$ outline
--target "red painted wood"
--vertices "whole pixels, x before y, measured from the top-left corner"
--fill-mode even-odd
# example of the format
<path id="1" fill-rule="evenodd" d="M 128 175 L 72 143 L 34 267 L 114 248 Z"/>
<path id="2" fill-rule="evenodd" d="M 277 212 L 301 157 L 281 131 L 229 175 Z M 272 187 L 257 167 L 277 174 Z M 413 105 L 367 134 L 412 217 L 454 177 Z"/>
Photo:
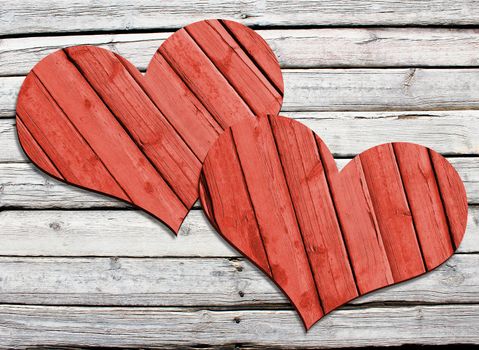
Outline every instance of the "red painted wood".
<path id="1" fill-rule="evenodd" d="M 440 195 L 428 149 L 407 143 L 396 143 L 393 147 L 396 157 L 404 187 L 415 226 L 425 263 L 428 270 L 433 269 L 454 253 L 445 211 Z M 417 174 L 422 174 L 422 176 L 414 176 Z"/>
<path id="2" fill-rule="evenodd" d="M 333 202 L 330 195 L 329 187 L 319 153 L 314 151 L 316 147 L 316 141 L 313 133 L 304 133 L 304 126 L 298 123 L 283 123 L 280 118 L 269 118 L 287 183 L 291 198 L 310 262 L 314 278 L 320 292 L 320 297 L 325 313 L 329 312 L 343 303 L 344 298 L 352 299 L 358 295 L 354 279 L 341 233 Z M 302 152 L 307 148 L 312 152 Z"/>
<path id="3" fill-rule="evenodd" d="M 378 224 L 379 230 L 391 268 L 392 274 L 395 282 L 403 281 L 411 276 L 425 272 L 425 267 L 416 235 L 415 227 L 404 190 L 392 144 L 387 144 L 382 146 L 375 147 L 363 153 L 359 156 L 362 166 L 366 182 Z"/>
<path id="4" fill-rule="evenodd" d="M 301 314 L 304 323 L 310 325 L 314 323 L 318 314 L 322 315 L 324 311 L 319 298 L 316 284 L 310 269 L 311 262 L 305 248 L 305 244 L 298 224 L 288 188 L 269 123 L 267 118 L 260 118 L 256 123 L 238 123 L 236 127 L 232 128 L 232 139 L 238 154 L 239 161 L 254 210 L 272 273 L 274 279 L 290 298 L 300 303 L 301 307 L 310 310 L 310 313 Z M 226 193 L 223 187 L 219 194 Z M 274 232 L 280 232 L 284 234 L 272 234 Z M 233 214 L 228 212 L 226 216 Z M 222 168 L 221 164 L 217 165 Z"/>
<path id="5" fill-rule="evenodd" d="M 466 227 L 466 222 L 463 218 L 467 217 L 468 208 L 467 199 L 463 194 L 465 191 L 464 185 L 456 171 L 446 159 L 434 151 L 430 150 L 429 152 L 439 187 L 442 200 L 445 208 L 449 229 L 454 241 L 454 247 L 457 248 L 462 240 Z"/>
<path id="6" fill-rule="evenodd" d="M 464 234 L 467 212 L 463 207 L 465 192 L 460 179 L 450 164 L 440 156 L 422 146 L 402 143 L 380 145 L 364 152 L 339 172 L 326 145 L 305 126 L 291 119 L 280 117 L 262 117 L 257 120 L 249 119 L 236 124 L 223 134 L 211 148 L 204 163 L 200 185 L 200 197 L 207 216 L 221 234 L 234 246 L 248 247 L 239 249 L 258 266 L 258 258 L 251 255 L 265 251 L 274 281 L 291 300 L 308 328 L 327 313 L 359 295 L 420 275 L 433 268 L 451 256 L 455 248 L 447 237 L 455 230 L 460 240 Z M 450 211 L 439 193 L 445 187 L 453 199 L 449 201 Z M 238 194 L 241 198 L 238 202 L 245 203 L 246 192 L 251 200 L 253 210 L 247 205 L 235 206 Z M 459 215 L 453 221 L 449 216 L 455 203 L 459 208 L 454 212 Z M 249 244 L 244 240 L 247 234 L 252 234 L 254 240 Z M 441 178 L 451 184 L 441 186 Z M 264 244 L 258 244 L 258 234 Z M 449 223 L 445 231 L 444 219 Z"/>
<path id="7" fill-rule="evenodd" d="M 281 76 L 279 66 L 270 49 L 255 32 L 241 25 L 235 26 L 236 31 L 258 39 L 256 53 L 245 52 L 226 28 L 227 21 L 210 20 L 192 24 L 180 30 L 167 39 L 152 59 L 145 77 L 125 59 L 107 50 L 88 46 L 71 47 L 51 54 L 37 64 L 26 79 L 20 93 L 17 105 L 18 134 L 22 147 L 34 163 L 48 173 L 69 183 L 120 198 L 142 208 L 158 218 L 176 232 L 187 213 L 198 197 L 198 184 L 201 167 L 208 150 L 223 129 L 244 118 L 256 119 L 255 114 L 276 114 L 281 107 L 282 91 L 273 86 L 268 75 Z M 270 57 L 266 64 L 263 57 Z"/>
<path id="8" fill-rule="evenodd" d="M 364 294 L 394 282 L 390 265 L 386 253 L 371 199 L 364 175 L 363 169 L 359 157 L 354 158 L 351 162 L 346 165 L 339 176 L 334 159 L 324 143 L 316 135 L 330 188 L 335 205 L 338 218 L 341 225 L 342 232 L 350 258 L 352 268 L 354 272 L 357 286 L 360 294 Z"/>

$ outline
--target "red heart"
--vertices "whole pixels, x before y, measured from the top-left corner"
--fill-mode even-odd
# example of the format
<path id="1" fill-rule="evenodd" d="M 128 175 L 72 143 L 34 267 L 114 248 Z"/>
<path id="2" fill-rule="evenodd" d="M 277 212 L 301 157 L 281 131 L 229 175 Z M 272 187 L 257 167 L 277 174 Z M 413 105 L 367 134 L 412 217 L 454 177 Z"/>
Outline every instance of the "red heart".
<path id="1" fill-rule="evenodd" d="M 198 197 L 198 183 L 202 162 L 210 146 L 227 126 L 244 118 L 252 118 L 256 115 L 277 114 L 281 107 L 283 87 L 281 71 L 274 55 L 263 39 L 252 30 L 238 23 L 218 20 L 209 20 L 192 24 L 176 32 L 154 54 L 145 77 L 124 58 L 109 51 L 89 46 L 72 47 L 52 53 L 36 65 L 26 78 L 19 95 L 17 106 L 17 125 L 19 140 L 26 154 L 36 165 L 49 174 L 68 183 L 110 195 L 131 203 L 154 215 L 176 232 L 187 213 Z"/>
<path id="2" fill-rule="evenodd" d="M 270 117 L 243 121 L 226 131 L 211 148 L 204 162 L 200 183 L 200 198 L 207 216 L 223 237 L 260 268 L 280 287 L 293 303 L 308 329 L 325 314 L 345 303 L 365 293 L 415 277 L 433 269 L 449 258 L 462 240 L 467 220 L 467 202 L 464 187 L 457 173 L 447 160 L 432 150 L 411 143 L 393 143 L 381 145 L 368 150 L 356 157 L 339 173 L 332 155 L 319 137 L 299 122 L 284 117 Z"/>

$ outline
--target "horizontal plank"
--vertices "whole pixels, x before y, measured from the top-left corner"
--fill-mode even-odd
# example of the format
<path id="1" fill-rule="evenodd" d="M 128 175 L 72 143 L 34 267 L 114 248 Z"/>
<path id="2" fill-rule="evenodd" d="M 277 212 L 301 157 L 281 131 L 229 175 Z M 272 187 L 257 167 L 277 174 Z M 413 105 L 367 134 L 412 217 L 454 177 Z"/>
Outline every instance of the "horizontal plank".
<path id="1" fill-rule="evenodd" d="M 58 181 L 44 174 L 30 163 L 0 163 L 0 208 L 9 208 L 7 207 L 38 209 L 57 208 L 73 209 L 102 207 L 107 208 L 124 208 L 129 207 L 127 204 L 111 198 L 74 187 Z M 479 162 L 477 157 L 458 157 L 456 158 L 447 158 L 456 169 L 464 182 L 469 204 L 479 204 Z M 346 159 L 338 159 L 339 168 L 343 166 L 350 160 Z"/>
<path id="2" fill-rule="evenodd" d="M 0 257 L 0 304 L 10 303 L 25 304 L 57 305 L 174 306 L 216 307 L 263 306 L 278 304 L 290 304 L 276 286 L 261 272 L 245 259 L 209 258 L 194 259 L 188 258 L 177 259 L 127 258 L 28 258 Z M 458 254 L 434 271 L 415 279 L 368 294 L 354 301 L 353 304 L 398 302 L 405 303 L 479 303 L 479 276 L 476 268 L 479 263 L 479 254 Z"/>
<path id="3" fill-rule="evenodd" d="M 39 345 L 133 347 L 164 347 L 183 346 L 202 347 L 220 345 L 230 348 L 254 347 L 281 348 L 305 347 L 314 348 L 334 348 L 358 346 L 387 346 L 409 344 L 437 345 L 442 344 L 473 344 L 479 342 L 479 305 L 467 305 L 355 308 L 338 310 L 317 323 L 309 332 L 305 332 L 298 317 L 292 310 L 247 310 L 231 311 L 187 310 L 175 308 L 156 308 L 78 307 L 2 305 L 0 309 L 0 341 L 3 347 L 20 348 Z"/>
<path id="4" fill-rule="evenodd" d="M 334 0 L 318 1 L 245 1 L 239 2 L 231 0 L 204 3 L 191 0 L 186 1 L 172 0 L 166 4 L 151 0 L 136 2 L 132 0 L 122 0 L 113 2 L 97 3 L 93 7 L 81 1 L 53 0 L 24 0 L 20 2 L 7 2 L 0 13 L 0 34 L 12 34 L 63 32 L 137 30 L 175 28 L 206 18 L 221 18 L 237 20 L 249 25 L 263 26 L 320 25 L 391 25 L 432 24 L 436 25 L 467 24 L 479 24 L 479 16 L 475 10 L 479 3 L 474 0 L 452 3 L 446 0 L 414 1 L 403 1 L 399 2 L 390 0 L 356 1 L 342 2 L 340 7 Z"/>
<path id="5" fill-rule="evenodd" d="M 389 111 L 396 110 L 400 111 L 409 110 L 450 110 L 479 109 L 479 69 L 475 68 L 455 69 L 426 69 L 422 68 L 406 69 L 402 68 L 388 69 L 356 69 L 284 69 L 285 93 L 283 108 L 283 112 L 306 111 Z M 13 117 L 14 113 L 16 100 L 23 77 L 0 77 L 0 117 Z"/>
<path id="6" fill-rule="evenodd" d="M 479 155 L 479 110 L 470 110 L 466 111 L 431 111 L 369 112 L 301 112 L 287 113 L 286 115 L 298 120 L 316 132 L 326 143 L 334 155 L 338 157 L 353 156 L 369 148 L 379 144 L 394 141 L 415 142 L 431 148 L 444 155 Z M 3 151 L 0 155 L 0 162 L 25 162 L 26 158 L 21 149 L 17 138 L 14 119 L 0 119 L 0 147 Z"/>
<path id="7" fill-rule="evenodd" d="M 460 66 L 478 66 L 479 33 L 474 29 L 425 28 L 418 27 L 414 28 L 330 28 L 262 30 L 257 31 L 271 46 L 278 58 L 282 68 L 356 67 L 367 67 Z M 145 71 L 153 54 L 157 49 L 173 32 L 85 35 L 14 38 L 3 40 L 0 49 L 0 75 L 25 75 L 42 58 L 60 48 L 76 45 L 96 45 L 113 51 L 128 59 L 141 70 Z"/>
<path id="8" fill-rule="evenodd" d="M 141 211 L 135 210 L 89 210 L 79 211 L 57 210 L 10 210 L 0 211 L 0 226 L 2 230 L 0 256 L 113 256 L 136 257 L 239 257 L 240 255 L 223 240 L 214 230 L 200 210 L 192 210 L 186 218 L 176 238 L 163 224 Z M 479 253 L 479 240 L 477 236 L 479 229 L 479 207 L 470 205 L 466 233 L 463 241 L 458 250 L 461 253 Z"/>

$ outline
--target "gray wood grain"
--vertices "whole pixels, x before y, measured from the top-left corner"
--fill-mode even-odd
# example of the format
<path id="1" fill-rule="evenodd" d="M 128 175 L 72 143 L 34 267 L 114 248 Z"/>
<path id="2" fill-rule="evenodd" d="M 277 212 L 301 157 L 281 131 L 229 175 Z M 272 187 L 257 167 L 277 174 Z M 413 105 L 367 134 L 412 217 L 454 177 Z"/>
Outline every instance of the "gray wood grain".
<path id="1" fill-rule="evenodd" d="M 394 141 L 414 142 L 431 148 L 444 155 L 479 155 L 479 111 L 471 110 L 467 111 L 420 111 L 412 112 L 408 111 L 390 112 L 292 112 L 282 114 L 299 121 L 313 130 L 324 140 L 334 155 L 340 157 L 353 156 L 379 144 Z M 0 119 L 0 150 L 0 162 L 23 162 L 27 160 L 18 142 L 14 119 Z"/>
<path id="2" fill-rule="evenodd" d="M 283 106 L 283 112 L 312 111 L 389 111 L 420 110 L 479 109 L 479 69 L 475 68 L 463 69 L 361 69 L 287 69 L 283 71 L 285 84 L 285 96 Z M 0 117 L 13 117 L 15 113 L 15 106 L 18 92 L 24 77 L 0 77 Z"/>
<path id="3" fill-rule="evenodd" d="M 223 240 L 210 225 L 201 210 L 192 210 L 186 218 L 176 238 L 163 224 L 141 211 L 135 210 L 101 210 L 5 210 L 0 212 L 0 225 L 2 229 L 0 249 L 0 256 L 67 256 L 75 257 L 90 256 L 157 257 L 240 257 L 240 255 Z M 479 206 L 470 206 L 465 237 L 458 250 L 459 253 L 479 253 Z"/>
<path id="4" fill-rule="evenodd" d="M 262 36 L 272 48 L 278 58 L 282 68 L 357 67 L 385 67 L 444 66 L 448 67 L 461 66 L 478 66 L 479 33 L 474 29 L 428 28 L 376 28 L 329 28 L 257 30 L 258 34 Z M 0 45 L 0 75 L 26 75 L 35 64 L 47 55 L 61 48 L 76 45 L 96 45 L 113 51 L 128 59 L 141 70 L 145 71 L 153 54 L 172 32 L 150 33 L 82 35 L 15 38 L 4 39 Z"/>
<path id="5" fill-rule="evenodd" d="M 454 1 L 441 0 L 419 1 L 411 0 L 395 1 L 391 0 L 355 1 L 310 1 L 306 0 L 292 1 L 281 0 L 247 1 L 238 2 L 233 0 L 204 2 L 171 0 L 165 3 L 152 0 L 137 1 L 129 0 L 117 0 L 113 2 L 95 2 L 94 7 L 90 3 L 78 0 L 73 1 L 61 0 L 25 0 L 4 2 L 0 15 L 0 33 L 6 34 L 99 31 L 177 28 L 192 22 L 207 18 L 226 18 L 240 21 L 248 25 L 270 26 L 313 25 L 400 25 L 434 24 L 432 25 L 475 24 L 479 23 L 479 16 L 476 10 L 479 5 L 476 0 Z"/>
<path id="6" fill-rule="evenodd" d="M 58 181 L 44 174 L 30 163 L 0 163 L 0 208 L 7 208 L 11 207 L 36 209 L 57 208 L 96 208 L 101 207 L 108 208 L 123 208 L 130 207 L 126 203 L 98 194 L 77 188 Z M 448 159 L 458 172 L 464 183 L 470 204 L 479 204 L 479 162 L 477 157 L 458 157 Z M 337 164 L 342 168 L 350 159 L 338 159 Z"/>
<path id="7" fill-rule="evenodd" d="M 318 323 L 306 334 L 293 310 L 244 310 L 232 311 L 174 308 L 65 307 L 47 306 L 1 305 L 0 310 L 0 338 L 5 346 L 18 348 L 35 345 L 53 345 L 145 347 L 150 346 L 199 346 L 228 345 L 233 348 L 235 344 L 248 347 L 287 348 L 297 347 L 330 348 L 373 345 L 384 346 L 411 344 L 471 344 L 479 342 L 479 305 L 443 305 L 396 307 L 364 307 L 360 306 L 335 311 Z"/>
<path id="8" fill-rule="evenodd" d="M 2 284 L 0 291 L 0 304 L 82 305 L 155 306 L 237 307 L 254 305 L 265 307 L 276 304 L 290 305 L 279 289 L 256 268 L 245 259 L 209 258 L 198 259 L 186 258 L 52 258 L 0 257 L 0 265 Z M 432 272 L 409 281 L 367 295 L 355 300 L 352 304 L 396 302 L 417 304 L 440 303 L 444 304 L 479 303 L 479 276 L 475 268 L 479 263 L 479 254 L 458 254 Z"/>

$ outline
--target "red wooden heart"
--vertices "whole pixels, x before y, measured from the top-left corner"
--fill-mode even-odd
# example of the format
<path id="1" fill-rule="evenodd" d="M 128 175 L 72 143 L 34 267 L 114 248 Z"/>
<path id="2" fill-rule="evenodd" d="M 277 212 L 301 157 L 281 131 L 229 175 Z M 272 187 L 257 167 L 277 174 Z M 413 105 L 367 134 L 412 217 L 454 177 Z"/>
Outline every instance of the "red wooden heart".
<path id="1" fill-rule="evenodd" d="M 158 49 L 150 63 L 145 78 L 135 67 L 122 57 L 104 49 L 88 46 L 73 47 L 55 52 L 38 63 L 28 75 L 20 91 L 17 106 L 17 129 L 20 142 L 27 156 L 45 172 L 68 183 L 110 195 L 131 203 L 154 215 L 176 232 L 187 213 L 198 197 L 198 181 L 202 163 L 210 146 L 225 128 L 244 118 L 252 118 L 256 115 L 277 114 L 282 106 L 283 82 L 279 65 L 272 51 L 262 38 L 252 30 L 238 23 L 219 20 L 209 20 L 192 24 L 176 32 Z"/>
<path id="2" fill-rule="evenodd" d="M 353 159 L 342 171 L 338 172 L 334 159 L 324 143 L 308 128 L 296 121 L 281 117 L 266 117 L 256 120 L 245 120 L 228 129 L 211 148 L 204 162 L 200 183 L 200 198 L 207 216 L 222 236 L 267 274 L 291 300 L 308 329 L 325 314 L 354 298 L 365 293 L 415 277 L 433 269 L 449 258 L 460 243 L 465 231 L 467 216 L 467 202 L 463 183 L 455 170 L 445 158 L 430 149 L 411 143 L 393 143 L 381 145 L 368 150 Z"/>

